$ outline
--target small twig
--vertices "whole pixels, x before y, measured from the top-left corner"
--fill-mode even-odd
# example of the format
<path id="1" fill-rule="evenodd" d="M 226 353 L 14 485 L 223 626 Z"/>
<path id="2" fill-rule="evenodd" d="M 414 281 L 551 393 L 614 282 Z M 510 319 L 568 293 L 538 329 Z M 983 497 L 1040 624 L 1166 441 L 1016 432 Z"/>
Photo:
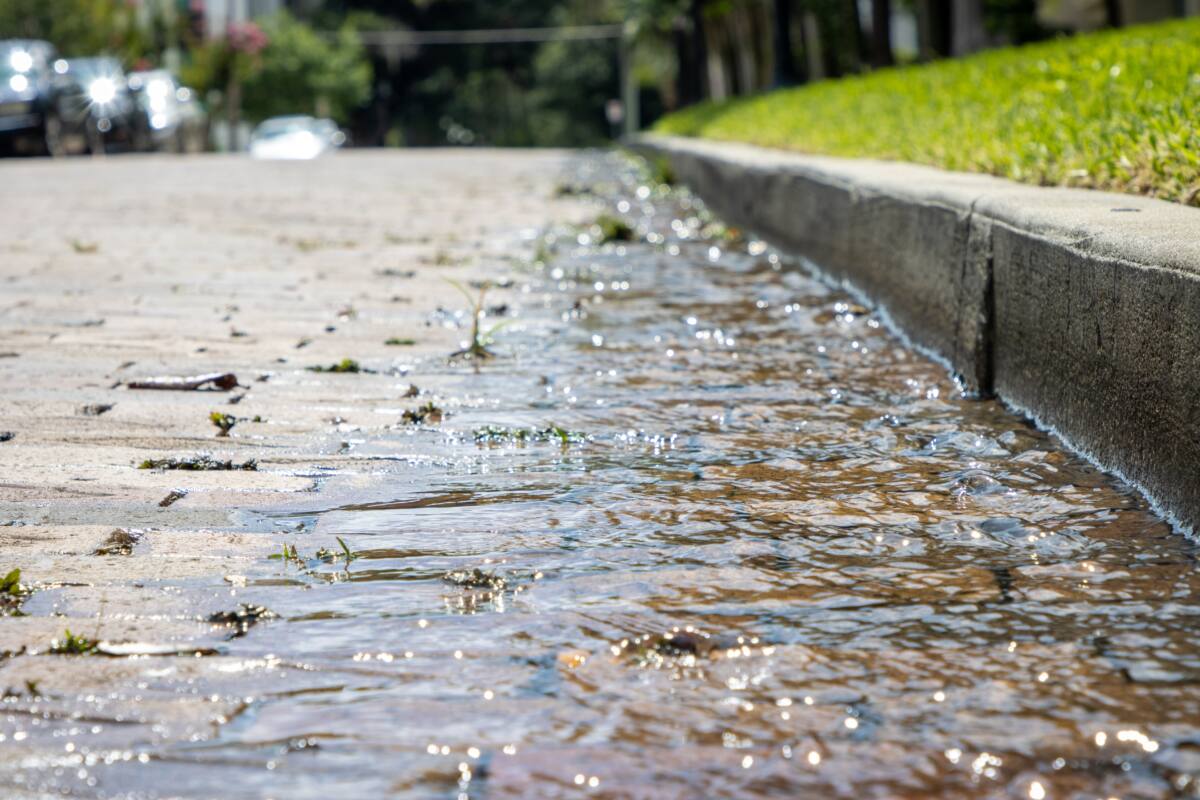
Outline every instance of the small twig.
<path id="1" fill-rule="evenodd" d="M 227 372 L 184 377 L 159 377 L 127 382 L 126 386 L 131 389 L 193 391 L 199 390 L 220 391 L 227 391 L 239 386 L 238 380 L 235 374 Z"/>

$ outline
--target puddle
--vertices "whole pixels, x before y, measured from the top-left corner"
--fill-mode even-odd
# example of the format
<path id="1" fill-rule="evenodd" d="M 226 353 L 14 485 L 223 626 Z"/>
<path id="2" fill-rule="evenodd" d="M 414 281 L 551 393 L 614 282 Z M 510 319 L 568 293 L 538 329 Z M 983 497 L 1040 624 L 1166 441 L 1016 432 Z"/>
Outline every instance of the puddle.
<path id="1" fill-rule="evenodd" d="M 754 242 L 729 241 L 686 196 L 663 197 L 610 160 L 582 165 L 583 179 L 616 174 L 621 184 L 597 188 L 633 226 L 633 241 L 593 247 L 586 232 L 556 231 L 552 257 L 488 295 L 510 318 L 487 362 L 415 365 L 412 375 L 453 413 L 440 422 L 369 437 L 355 452 L 398 465 L 372 492 L 303 516 L 306 530 L 344 538 L 357 558 L 303 567 L 280 562 L 275 579 L 250 582 L 237 599 L 278 613 L 227 642 L 208 670 L 150 680 L 143 692 L 210 694 L 235 710 L 186 746 L 125 742 L 119 725 L 78 732 L 68 740 L 118 757 L 87 765 L 85 782 L 68 759 L 31 772 L 35 787 L 91 795 L 208 796 L 220 784 L 223 797 L 927 797 L 1194 797 L 1200 768 L 1200 581 L 1194 545 L 1169 530 L 1132 491 L 1074 456 L 993 401 L 964 400 L 941 369 L 891 339 L 874 314 Z M 559 428 L 580 436 L 506 437 L 486 431 Z M 62 720 L 47 722 L 29 738 L 64 736 Z"/>

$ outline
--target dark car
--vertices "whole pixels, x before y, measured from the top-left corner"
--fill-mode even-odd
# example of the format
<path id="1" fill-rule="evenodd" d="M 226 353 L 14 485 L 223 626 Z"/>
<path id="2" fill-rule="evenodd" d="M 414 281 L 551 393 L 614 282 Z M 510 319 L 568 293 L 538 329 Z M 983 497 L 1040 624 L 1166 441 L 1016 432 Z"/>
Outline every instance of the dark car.
<path id="1" fill-rule="evenodd" d="M 77 110 L 82 104 L 82 90 L 63 75 L 67 67 L 49 43 L 35 40 L 0 40 L 0 151 L 13 151 L 37 154 L 63 155 L 74 149 L 81 149 L 86 145 L 85 128 Z"/>
<path id="2" fill-rule="evenodd" d="M 133 150 L 149 149 L 149 133 L 119 60 L 109 57 L 68 58 L 64 75 L 77 89 L 76 96 L 79 101 L 74 108 L 63 114 L 73 124 L 82 125 L 85 131 L 89 150 L 94 153 L 106 152 L 114 149 Z"/>
<path id="3" fill-rule="evenodd" d="M 167 70 L 158 69 L 129 73 L 128 85 L 134 96 L 152 149 L 174 152 L 199 152 L 207 149 L 207 114 L 199 102 L 194 91 L 184 86 Z"/>

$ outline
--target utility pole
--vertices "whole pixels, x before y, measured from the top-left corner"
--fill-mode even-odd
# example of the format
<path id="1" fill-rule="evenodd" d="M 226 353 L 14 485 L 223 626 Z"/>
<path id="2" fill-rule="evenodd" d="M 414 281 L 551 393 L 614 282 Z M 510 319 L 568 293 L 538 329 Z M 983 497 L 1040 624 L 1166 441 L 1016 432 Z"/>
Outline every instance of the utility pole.
<path id="1" fill-rule="evenodd" d="M 635 134 L 640 130 L 640 102 L 637 83 L 633 70 L 633 42 L 636 31 L 635 23 L 627 19 L 623 25 L 618 47 L 618 66 L 621 96 L 624 114 L 623 118 L 624 122 L 623 133 L 628 136 Z"/>
<path id="2" fill-rule="evenodd" d="M 240 78 L 235 67 L 231 69 L 226 95 L 227 109 L 227 120 L 229 128 L 229 141 L 230 151 L 238 153 L 241 149 L 241 138 L 240 134 L 241 122 L 242 88 Z M 233 30 L 239 30 L 243 24 L 247 22 L 249 17 L 247 0 L 231 0 L 229 8 L 229 18 L 224 36 L 228 37 Z"/>

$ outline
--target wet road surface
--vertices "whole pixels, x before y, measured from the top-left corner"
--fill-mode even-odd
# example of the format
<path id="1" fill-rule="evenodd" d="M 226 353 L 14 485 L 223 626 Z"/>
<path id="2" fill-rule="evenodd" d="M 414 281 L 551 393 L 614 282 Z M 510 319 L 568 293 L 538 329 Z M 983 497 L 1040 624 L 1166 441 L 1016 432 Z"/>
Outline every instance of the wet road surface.
<path id="1" fill-rule="evenodd" d="M 512 245 L 530 254 L 487 294 L 495 359 L 419 361 L 407 375 L 425 394 L 396 401 L 396 424 L 385 432 L 349 436 L 346 447 L 388 466 L 373 489 L 338 493 L 336 474 L 311 511 L 267 511 L 247 517 L 248 526 L 302 528 L 288 539 L 296 549 L 229 589 L 181 586 L 185 601 L 261 604 L 275 614 L 212 638 L 222 655 L 156 671 L 148 658 L 121 697 L 57 699 L 51 716 L 27 696 L 10 697 L 0 732 L 34 749 L 20 782 L 28 789 L 107 797 L 839 797 L 1195 797 L 1200 773 L 1200 581 L 1195 546 L 1153 515 L 1141 499 L 993 401 L 963 399 L 945 372 L 889 335 L 876 313 L 753 239 L 718 225 L 684 192 L 667 193 L 623 161 L 585 161 L 570 180 L 630 224 L 546 230 Z M 124 700 L 179 696 L 210 696 L 230 710 L 213 729 L 160 747 L 120 715 Z M 465 313 L 441 309 L 428 321 L 470 333 Z M 441 411 L 412 424 L 398 416 L 428 401 Z"/>

